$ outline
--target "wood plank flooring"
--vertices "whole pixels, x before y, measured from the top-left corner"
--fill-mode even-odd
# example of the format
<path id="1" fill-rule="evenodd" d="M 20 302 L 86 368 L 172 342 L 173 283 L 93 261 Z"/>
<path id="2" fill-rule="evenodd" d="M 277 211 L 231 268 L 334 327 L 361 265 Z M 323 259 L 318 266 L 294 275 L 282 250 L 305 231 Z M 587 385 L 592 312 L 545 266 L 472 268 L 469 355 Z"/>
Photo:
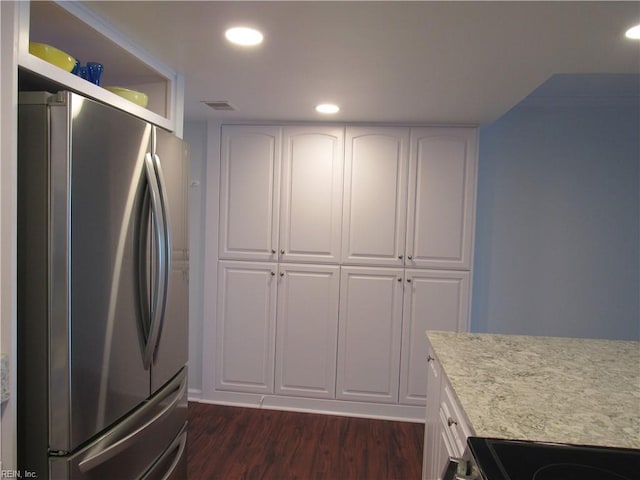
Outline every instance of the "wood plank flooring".
<path id="1" fill-rule="evenodd" d="M 260 409 L 221 406 L 189 402 L 188 462 L 189 480 L 295 480 L 420 480 L 421 472 L 424 424 L 387 421 Z"/>

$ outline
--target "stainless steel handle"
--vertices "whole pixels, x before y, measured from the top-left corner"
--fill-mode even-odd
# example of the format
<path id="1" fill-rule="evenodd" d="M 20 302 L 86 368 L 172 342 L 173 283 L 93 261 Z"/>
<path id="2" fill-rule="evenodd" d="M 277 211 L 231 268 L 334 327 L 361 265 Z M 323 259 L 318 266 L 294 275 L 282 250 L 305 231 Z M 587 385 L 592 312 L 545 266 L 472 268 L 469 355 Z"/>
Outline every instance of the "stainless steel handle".
<path id="1" fill-rule="evenodd" d="M 167 274 L 166 257 L 164 252 L 166 245 L 166 229 L 162 198 L 154 161 L 149 152 L 145 156 L 145 171 L 150 199 L 151 199 L 152 223 L 155 228 L 156 258 L 155 278 L 152 282 L 151 305 L 150 323 L 144 352 L 143 363 L 146 369 L 150 368 L 152 361 L 166 302 L 166 278 Z"/>
<path id="2" fill-rule="evenodd" d="M 176 454 L 174 460 L 168 470 L 165 478 L 171 478 L 171 474 L 175 471 L 182 457 L 186 447 L 187 437 L 186 431 L 181 437 L 177 453 Z"/>
<path id="3" fill-rule="evenodd" d="M 145 347 L 144 357 L 143 361 L 145 368 L 149 368 L 153 361 L 153 357 L 161 335 L 167 301 L 167 296 L 169 280 L 169 267 L 171 259 L 171 250 L 167 203 L 167 193 L 158 155 L 146 153 L 145 158 L 145 171 L 149 186 L 156 237 L 157 249 L 157 260 L 151 306 L 151 319 Z"/>
<path id="4" fill-rule="evenodd" d="M 170 272 L 171 266 L 171 239 L 168 206 L 168 193 L 163 174 L 159 156 L 155 153 L 153 156 L 161 201 L 161 207 L 163 218 L 163 241 L 164 239 L 162 254 L 164 257 L 164 265 L 165 269 L 162 273 L 161 292 L 161 309 L 159 315 L 159 321 L 156 328 L 154 343 L 154 353 L 157 348 L 162 333 L 168 297 Z"/>
<path id="5" fill-rule="evenodd" d="M 140 480 L 148 480 L 160 478 L 160 475 L 163 474 L 161 478 L 165 480 L 172 478 L 172 475 L 178 466 L 185 450 L 187 439 L 187 432 L 183 431 L 156 463 Z M 163 460 L 173 454 L 173 460 L 169 468 L 163 469 L 164 465 Z M 174 450 L 177 452 L 174 454 Z"/>
<path id="6" fill-rule="evenodd" d="M 89 456 L 79 463 L 79 469 L 83 472 L 89 471 L 130 447 L 131 444 L 137 441 L 137 436 L 153 425 L 161 422 L 165 420 L 183 397 L 186 391 L 187 385 L 187 377 L 183 377 L 179 384 L 176 382 L 175 388 L 171 390 L 170 394 L 177 391 L 170 403 L 151 419 L 135 430 L 106 448 L 103 449 L 104 444 L 100 443 L 96 446 L 95 450 L 101 450 L 97 453 L 93 454 L 90 452 Z M 168 395 L 156 401 L 161 401 L 167 398 Z"/>

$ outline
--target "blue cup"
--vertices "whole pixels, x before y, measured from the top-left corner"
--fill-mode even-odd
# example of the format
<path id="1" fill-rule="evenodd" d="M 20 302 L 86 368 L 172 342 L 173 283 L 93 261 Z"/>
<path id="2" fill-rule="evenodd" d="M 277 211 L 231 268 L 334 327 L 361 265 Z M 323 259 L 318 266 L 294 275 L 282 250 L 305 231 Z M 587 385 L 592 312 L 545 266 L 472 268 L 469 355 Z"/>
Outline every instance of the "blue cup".
<path id="1" fill-rule="evenodd" d="M 96 85 L 100 85 L 101 78 L 104 68 L 102 64 L 97 62 L 87 62 L 88 80 Z"/>
<path id="2" fill-rule="evenodd" d="M 89 80 L 89 75 L 88 68 L 89 67 L 80 65 L 77 69 L 76 75 L 83 79 L 88 80 Z"/>

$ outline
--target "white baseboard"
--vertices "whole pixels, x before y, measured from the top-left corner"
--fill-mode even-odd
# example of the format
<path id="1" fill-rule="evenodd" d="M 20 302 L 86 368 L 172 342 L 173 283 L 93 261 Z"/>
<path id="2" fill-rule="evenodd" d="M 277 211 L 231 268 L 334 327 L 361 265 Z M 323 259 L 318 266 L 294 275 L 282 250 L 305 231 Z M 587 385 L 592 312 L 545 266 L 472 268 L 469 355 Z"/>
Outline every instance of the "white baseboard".
<path id="1" fill-rule="evenodd" d="M 187 393 L 188 401 L 196 401 L 196 402 L 200 401 L 200 400 L 202 396 L 202 390 L 189 388 Z"/>
<path id="2" fill-rule="evenodd" d="M 294 397 L 217 391 L 207 397 L 193 395 L 193 401 L 212 404 L 256 408 L 323 414 L 398 421 L 405 421 L 417 423 L 425 423 L 425 407 L 391 404 L 381 404 L 362 402 Z M 188 398 L 192 400 L 191 390 Z"/>

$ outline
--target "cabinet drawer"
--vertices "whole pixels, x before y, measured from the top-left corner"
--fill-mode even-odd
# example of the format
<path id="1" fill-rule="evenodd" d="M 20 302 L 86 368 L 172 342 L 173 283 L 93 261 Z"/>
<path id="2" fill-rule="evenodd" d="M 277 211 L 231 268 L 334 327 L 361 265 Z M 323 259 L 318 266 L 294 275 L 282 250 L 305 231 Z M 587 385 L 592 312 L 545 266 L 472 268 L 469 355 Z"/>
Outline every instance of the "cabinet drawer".
<path id="1" fill-rule="evenodd" d="M 440 413 L 440 417 L 443 424 L 443 429 L 449 433 L 449 437 L 454 447 L 457 450 L 456 455 L 461 456 L 464 452 L 467 438 L 471 435 L 470 430 L 453 395 L 452 391 L 449 385 L 445 385 L 443 390 L 444 394 L 441 399 Z"/>

